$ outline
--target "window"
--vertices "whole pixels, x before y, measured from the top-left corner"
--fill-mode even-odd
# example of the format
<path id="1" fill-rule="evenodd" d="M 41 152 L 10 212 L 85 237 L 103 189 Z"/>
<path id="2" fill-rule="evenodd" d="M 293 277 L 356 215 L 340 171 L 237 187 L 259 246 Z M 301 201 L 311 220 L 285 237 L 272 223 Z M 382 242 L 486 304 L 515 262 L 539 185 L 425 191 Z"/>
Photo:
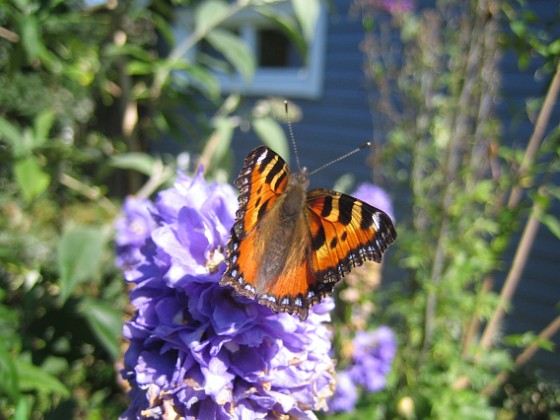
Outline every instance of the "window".
<path id="1" fill-rule="evenodd" d="M 323 4 L 318 18 L 313 41 L 308 47 L 306 57 L 302 57 L 299 50 L 293 41 L 280 30 L 276 28 L 270 20 L 253 10 L 245 10 L 228 20 L 223 26 L 238 34 L 246 43 L 252 51 L 257 61 L 257 66 L 252 80 L 247 84 L 239 74 L 231 74 L 216 71 L 215 75 L 218 79 L 223 92 L 228 93 L 238 92 L 246 94 L 259 95 L 275 95 L 314 99 L 319 98 L 322 92 L 325 42 L 326 38 L 326 11 Z M 281 2 L 273 6 L 285 13 L 294 13 L 289 2 Z M 185 28 L 189 26 L 186 18 L 179 18 L 179 24 L 184 28 L 178 28 L 177 35 L 182 33 L 186 36 Z M 207 46 L 203 44 L 199 46 L 205 53 L 212 55 Z"/>

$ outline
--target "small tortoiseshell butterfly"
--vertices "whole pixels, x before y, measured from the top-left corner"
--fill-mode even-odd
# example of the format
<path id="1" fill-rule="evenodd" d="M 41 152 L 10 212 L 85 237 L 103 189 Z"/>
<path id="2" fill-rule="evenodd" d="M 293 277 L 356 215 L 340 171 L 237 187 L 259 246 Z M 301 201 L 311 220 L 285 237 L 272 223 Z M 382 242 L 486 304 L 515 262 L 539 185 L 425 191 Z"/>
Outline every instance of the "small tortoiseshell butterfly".
<path id="1" fill-rule="evenodd" d="M 383 252 L 396 239 L 396 231 L 390 218 L 386 213 L 362 201 L 342 193 L 325 189 L 315 189 L 306 193 L 308 182 L 306 169 L 292 175 L 285 161 L 276 153 L 264 145 L 253 150 L 247 157 L 236 184 L 240 190 L 239 207 L 226 251 L 227 270 L 220 282 L 220 286 L 232 286 L 236 294 L 255 300 L 277 312 L 283 311 L 298 315 L 302 320 L 306 319 L 309 307 L 319 301 L 323 296 L 331 294 L 336 283 L 355 266 L 359 266 L 366 260 L 381 262 Z"/>

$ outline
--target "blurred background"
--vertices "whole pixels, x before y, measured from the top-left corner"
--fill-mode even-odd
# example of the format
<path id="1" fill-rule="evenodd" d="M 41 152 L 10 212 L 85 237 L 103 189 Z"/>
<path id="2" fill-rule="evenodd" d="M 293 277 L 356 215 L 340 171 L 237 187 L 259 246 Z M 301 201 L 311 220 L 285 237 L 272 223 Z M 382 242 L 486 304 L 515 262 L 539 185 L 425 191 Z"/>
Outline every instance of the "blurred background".
<path id="1" fill-rule="evenodd" d="M 10 0 L 0 2 L 0 418 L 117 418 L 127 405 L 127 385 L 118 377 L 127 343 L 122 339 L 122 324 L 133 315 L 123 275 L 115 265 L 114 230 L 124 197 L 153 198 L 158 191 L 171 185 L 178 170 L 191 174 L 203 164 L 207 180 L 233 182 L 248 152 L 263 142 L 278 152 L 297 170 L 287 133 L 287 120 L 291 121 L 302 165 L 312 170 L 370 140 L 374 149 L 353 156 L 312 176 L 311 185 L 351 193 L 362 182 L 372 182 L 391 196 L 399 237 L 380 270 L 363 270 L 339 288 L 333 323 L 335 355 L 341 368 L 348 364 L 349 336 L 387 324 L 395 333 L 398 349 L 385 389 L 372 393 L 362 391 L 355 407 L 319 416 L 339 418 L 560 418 L 558 337 L 560 284 L 559 92 L 560 9 L 556 1 L 486 0 L 464 1 L 392 0 L 192 1 L 170 0 Z"/>

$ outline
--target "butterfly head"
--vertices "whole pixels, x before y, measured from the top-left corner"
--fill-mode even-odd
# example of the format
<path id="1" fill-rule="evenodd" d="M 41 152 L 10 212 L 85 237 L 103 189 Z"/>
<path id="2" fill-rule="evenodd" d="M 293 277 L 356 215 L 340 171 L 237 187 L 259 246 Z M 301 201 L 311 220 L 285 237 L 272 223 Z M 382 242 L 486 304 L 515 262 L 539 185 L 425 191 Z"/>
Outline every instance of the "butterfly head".
<path id="1" fill-rule="evenodd" d="M 293 185 L 297 185 L 301 186 L 305 189 L 309 188 L 309 184 L 308 171 L 306 167 L 304 167 L 298 172 L 296 172 L 290 175 L 290 184 Z"/>

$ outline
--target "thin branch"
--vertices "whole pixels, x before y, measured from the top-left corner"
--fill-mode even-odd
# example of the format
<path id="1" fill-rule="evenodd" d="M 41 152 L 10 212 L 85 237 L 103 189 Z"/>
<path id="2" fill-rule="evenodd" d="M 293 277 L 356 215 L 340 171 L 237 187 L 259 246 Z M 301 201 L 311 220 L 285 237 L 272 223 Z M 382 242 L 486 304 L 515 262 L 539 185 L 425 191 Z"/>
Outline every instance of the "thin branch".
<path id="1" fill-rule="evenodd" d="M 481 339 L 481 347 L 483 351 L 491 347 L 494 338 L 504 316 L 505 307 L 510 301 L 516 289 L 539 226 L 538 216 L 542 210 L 540 204 L 536 202 L 533 206 L 532 212 L 526 225 L 515 255 L 513 263 L 501 291 L 499 304 L 485 329 Z M 538 117 L 537 121 L 518 172 L 518 176 L 523 176 L 532 164 L 550 118 L 551 113 L 557 99 L 560 88 L 560 64 L 559 64 Z M 522 191 L 521 187 L 517 186 L 512 189 L 508 204 L 509 209 L 514 207 L 520 202 Z"/>
<path id="2" fill-rule="evenodd" d="M 20 39 L 20 36 L 16 33 L 4 27 L 0 27 L 0 38 L 3 38 L 13 43 L 18 43 Z"/>
<path id="3" fill-rule="evenodd" d="M 147 198 L 151 196 L 161 185 L 171 178 L 172 174 L 171 168 L 164 165 L 160 159 L 156 160 L 151 173 L 150 177 L 146 183 L 135 193 L 135 196 L 139 198 Z"/>
<path id="4" fill-rule="evenodd" d="M 543 137 L 560 90 L 560 64 L 559 62 L 556 72 L 547 92 L 546 97 L 536 122 L 534 130 L 530 139 L 521 164 L 518 170 L 518 178 L 520 179 L 526 174 L 533 162 Z M 513 188 L 507 205 L 510 209 L 515 207 L 520 201 L 522 193 L 522 188 L 518 185 Z"/>
<path id="5" fill-rule="evenodd" d="M 62 172 L 59 177 L 59 182 L 69 188 L 77 192 L 87 198 L 93 201 L 98 201 L 108 212 L 112 214 L 116 212 L 116 208 L 110 200 L 103 196 L 99 187 L 92 187 Z"/>
<path id="6" fill-rule="evenodd" d="M 505 314 L 505 308 L 511 301 L 513 295 L 516 290 L 538 230 L 539 224 L 539 216 L 543 210 L 541 204 L 537 201 L 535 201 L 529 218 L 526 224 L 520 241 L 515 254 L 514 259 L 500 294 L 499 303 L 484 331 L 481 339 L 480 346 L 483 351 L 488 350 L 491 346 L 497 331 Z"/>
<path id="7" fill-rule="evenodd" d="M 525 364 L 540 348 L 537 341 L 526 348 L 515 360 L 515 366 L 519 367 Z M 560 316 L 558 316 L 537 336 L 541 340 L 548 340 L 560 330 Z M 494 382 L 486 387 L 482 392 L 483 395 L 488 396 L 492 395 L 498 387 L 506 381 L 509 376 L 509 372 L 503 371 L 496 378 Z"/>
<path id="8" fill-rule="evenodd" d="M 455 128 L 449 140 L 448 151 L 446 159 L 446 182 L 442 202 L 442 211 L 443 219 L 441 224 L 431 276 L 431 283 L 435 285 L 441 282 L 445 263 L 445 251 L 449 234 L 450 221 L 449 210 L 455 197 L 454 191 L 456 187 L 457 173 L 460 167 L 462 152 L 462 140 L 468 135 L 470 115 L 468 105 L 472 100 L 475 88 L 475 80 L 481 53 L 481 37 L 484 37 L 484 23 L 481 28 L 477 23 L 480 19 L 473 19 L 475 26 L 470 26 L 470 22 L 467 17 L 463 24 L 462 35 L 466 37 L 466 42 L 468 50 L 464 70 L 460 73 L 464 81 L 457 101 L 455 113 L 449 116 L 448 127 Z M 424 339 L 422 355 L 425 355 L 431 343 L 434 328 L 437 299 L 435 290 L 430 290 L 426 305 Z M 479 7 L 473 5 L 475 16 L 479 17 Z M 462 63 L 463 57 L 457 59 Z"/>

